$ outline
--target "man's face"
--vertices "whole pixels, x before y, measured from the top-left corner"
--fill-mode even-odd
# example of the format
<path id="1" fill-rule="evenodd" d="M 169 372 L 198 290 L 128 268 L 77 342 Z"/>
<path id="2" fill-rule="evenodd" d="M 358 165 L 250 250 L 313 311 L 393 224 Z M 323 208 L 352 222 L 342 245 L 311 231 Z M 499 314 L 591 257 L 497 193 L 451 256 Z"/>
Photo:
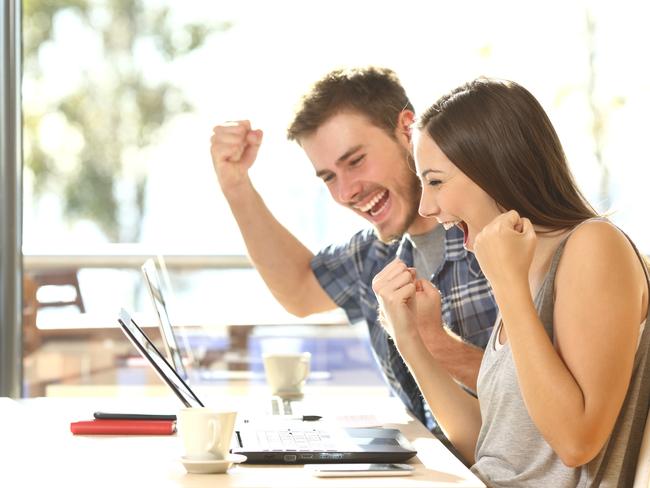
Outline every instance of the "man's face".
<path id="1" fill-rule="evenodd" d="M 360 114 L 348 112 L 334 115 L 329 119 L 314 133 L 301 139 L 301 145 L 314 166 L 316 173 L 326 184 L 330 193 L 336 202 L 352 210 L 373 224 L 380 239 L 385 242 L 399 238 L 419 219 L 418 208 L 420 189 L 418 178 L 409 166 L 408 158 L 410 154 L 408 144 L 391 137 Z"/>

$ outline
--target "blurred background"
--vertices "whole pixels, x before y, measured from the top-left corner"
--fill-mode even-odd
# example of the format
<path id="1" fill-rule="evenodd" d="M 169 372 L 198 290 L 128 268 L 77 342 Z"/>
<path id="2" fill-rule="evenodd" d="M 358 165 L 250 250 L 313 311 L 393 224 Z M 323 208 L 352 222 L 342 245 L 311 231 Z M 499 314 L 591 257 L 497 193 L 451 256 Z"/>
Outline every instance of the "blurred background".
<path id="1" fill-rule="evenodd" d="M 243 117 L 265 131 L 264 143 L 252 171 L 252 179 L 276 217 L 314 252 L 331 242 L 345 241 L 366 222 L 333 203 L 299 146 L 286 140 L 285 131 L 298 98 L 314 80 L 333 68 L 372 64 L 390 67 L 398 73 L 418 112 L 458 84 L 482 75 L 515 80 L 529 89 L 544 106 L 557 130 L 579 184 L 592 204 L 626 230 L 645 254 L 650 253 L 650 232 L 646 219 L 650 157 L 645 147 L 650 109 L 649 2 L 477 1 L 317 1 L 23 0 L 24 266 L 29 287 L 25 294 L 25 395 L 56 394 L 57 386 L 141 380 L 135 377 L 97 375 L 124 363 L 133 352 L 115 325 L 120 306 L 136 311 L 145 326 L 156 325 L 139 267 L 147 257 L 163 255 L 170 275 L 167 287 L 173 322 L 191 338 L 196 353 L 210 358 L 211 367 L 228 371 L 260 371 L 259 352 L 270 343 L 314 351 L 315 366 L 343 384 L 382 382 L 367 345 L 364 324 L 347 325 L 343 314 L 335 313 L 299 321 L 279 308 L 247 261 L 244 244 L 214 176 L 208 146 L 214 124 Z"/>

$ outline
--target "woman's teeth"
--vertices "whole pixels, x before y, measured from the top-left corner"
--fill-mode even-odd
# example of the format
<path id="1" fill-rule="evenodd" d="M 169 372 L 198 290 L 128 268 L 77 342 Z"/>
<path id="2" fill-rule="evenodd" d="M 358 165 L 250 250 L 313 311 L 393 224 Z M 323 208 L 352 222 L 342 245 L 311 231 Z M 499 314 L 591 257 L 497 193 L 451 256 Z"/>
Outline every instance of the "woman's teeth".
<path id="1" fill-rule="evenodd" d="M 443 228 L 446 230 L 448 230 L 462 221 L 459 220 L 457 221 L 442 222 Z"/>

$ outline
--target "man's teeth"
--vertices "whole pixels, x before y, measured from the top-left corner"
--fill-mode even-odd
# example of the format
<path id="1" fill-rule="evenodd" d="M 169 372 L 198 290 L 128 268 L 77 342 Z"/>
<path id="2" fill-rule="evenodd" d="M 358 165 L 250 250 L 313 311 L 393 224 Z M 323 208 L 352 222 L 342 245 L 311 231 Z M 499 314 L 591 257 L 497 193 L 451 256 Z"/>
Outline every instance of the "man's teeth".
<path id="1" fill-rule="evenodd" d="M 386 200 L 381 206 L 380 208 L 372 210 L 370 210 L 370 215 L 373 217 L 379 214 L 385 209 L 388 204 L 388 200 Z"/>
<path id="2" fill-rule="evenodd" d="M 460 221 L 443 222 L 442 224 L 444 229 L 447 230 L 448 230 L 462 221 L 458 220 Z"/>
<path id="3" fill-rule="evenodd" d="M 375 206 L 384 196 L 387 192 L 389 190 L 384 190 L 384 191 L 380 193 L 373 198 L 365 205 L 361 207 L 355 207 L 362 212 L 367 212 Z"/>

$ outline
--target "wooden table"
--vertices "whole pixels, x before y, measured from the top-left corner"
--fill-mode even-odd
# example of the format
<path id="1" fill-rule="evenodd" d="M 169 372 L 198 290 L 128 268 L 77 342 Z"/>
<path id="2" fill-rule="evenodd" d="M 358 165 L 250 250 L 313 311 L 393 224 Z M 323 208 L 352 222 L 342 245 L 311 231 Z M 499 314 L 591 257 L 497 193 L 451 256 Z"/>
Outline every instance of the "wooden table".
<path id="1" fill-rule="evenodd" d="M 180 461 L 182 450 L 180 439 L 175 436 L 73 436 L 69 430 L 69 422 L 92 418 L 92 412 L 98 410 L 131 411 L 135 410 L 175 412 L 180 408 L 179 402 L 158 388 L 150 392 L 153 396 L 146 396 L 141 389 L 128 392 L 121 390 L 122 396 L 83 398 L 40 398 L 15 401 L 7 398 L 0 398 L 0 411 L 5 429 L 0 438 L 1 465 L 0 486 L 23 486 L 110 487 L 115 488 L 138 487 L 279 487 L 414 487 L 484 487 L 478 479 L 417 421 L 408 415 L 397 399 L 386 396 L 384 388 L 334 388 L 323 387 L 306 391 L 304 405 L 322 408 L 317 413 L 331 412 L 331 416 L 343 422 L 356 422 L 371 414 L 385 426 L 399 428 L 419 452 L 411 461 L 416 473 L 406 477 L 315 478 L 298 466 L 237 465 L 226 474 L 201 475 L 187 474 Z M 201 395 L 207 405 L 217 407 L 226 406 L 238 408 L 241 416 L 253 414 L 266 398 L 267 391 L 262 387 L 235 388 L 231 385 L 227 388 L 202 389 Z"/>

